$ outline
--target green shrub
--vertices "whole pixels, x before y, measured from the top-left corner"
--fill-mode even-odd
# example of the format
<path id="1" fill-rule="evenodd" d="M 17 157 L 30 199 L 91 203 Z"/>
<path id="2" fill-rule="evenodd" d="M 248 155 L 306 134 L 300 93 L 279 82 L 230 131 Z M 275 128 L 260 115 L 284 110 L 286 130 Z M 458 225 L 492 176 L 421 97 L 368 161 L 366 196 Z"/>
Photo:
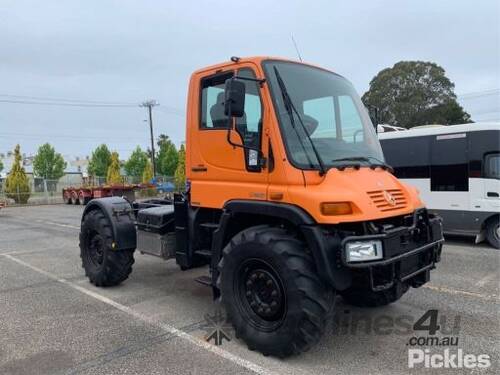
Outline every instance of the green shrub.
<path id="1" fill-rule="evenodd" d="M 5 184 L 5 190 L 7 197 L 14 200 L 18 204 L 26 204 L 30 196 L 30 187 L 28 178 L 22 165 L 22 159 L 20 151 L 20 147 L 21 146 L 17 145 L 14 151 L 14 156 L 15 160 L 11 170 L 7 177 Z"/>
<path id="2" fill-rule="evenodd" d="M 121 184 L 123 183 L 123 179 L 120 173 L 120 167 L 119 156 L 117 152 L 113 152 L 111 155 L 111 162 L 108 168 L 107 173 L 107 178 L 106 180 L 107 184 L 112 185 L 116 185 Z"/>

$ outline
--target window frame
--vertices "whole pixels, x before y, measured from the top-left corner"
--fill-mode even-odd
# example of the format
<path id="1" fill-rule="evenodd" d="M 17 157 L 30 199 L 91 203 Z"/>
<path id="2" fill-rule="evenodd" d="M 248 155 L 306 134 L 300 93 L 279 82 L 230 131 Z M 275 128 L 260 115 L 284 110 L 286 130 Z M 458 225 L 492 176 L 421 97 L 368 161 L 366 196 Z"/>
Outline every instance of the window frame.
<path id="1" fill-rule="evenodd" d="M 247 70 L 251 72 L 254 78 L 257 78 L 257 70 L 251 66 L 247 66 L 243 65 L 237 69 L 226 70 L 222 70 L 210 75 L 205 76 L 200 78 L 199 93 L 198 130 L 203 131 L 222 131 L 226 132 L 230 129 L 238 135 L 241 141 L 241 145 L 245 145 L 243 137 L 236 127 L 236 119 L 233 117 L 233 124 L 232 128 L 228 127 L 203 127 L 203 89 L 205 88 L 203 84 L 204 81 L 216 78 L 219 76 L 228 79 L 238 75 L 241 70 Z M 258 95 L 261 111 L 261 120 L 258 129 L 259 136 L 258 137 L 258 144 L 256 148 L 259 154 L 259 159 L 262 152 L 262 143 L 265 111 L 263 99 L 262 87 L 258 86 Z M 248 155 L 250 150 L 243 148 L 245 167 L 248 172 L 261 172 L 263 169 L 259 162 L 256 166 L 250 166 L 248 163 Z M 207 88 L 214 86 L 206 86 Z M 257 81 L 254 82 L 258 85 Z"/>
<path id="2" fill-rule="evenodd" d="M 489 171 L 488 164 L 489 159 L 493 157 L 497 157 L 500 158 L 500 152 L 492 152 L 484 154 L 483 161 L 483 165 L 482 178 L 494 180 L 500 180 L 500 177 L 494 177 L 490 175 L 488 175 Z"/>
<path id="3" fill-rule="evenodd" d="M 226 76 L 226 79 L 233 78 L 235 70 L 227 70 L 225 71 L 220 71 L 213 74 L 201 78 L 199 88 L 199 110 L 198 125 L 198 129 L 202 131 L 221 131 L 219 130 L 227 131 L 230 127 L 202 127 L 203 121 L 203 90 L 204 88 L 203 83 L 204 81 L 213 79 L 218 77 L 218 76 L 222 77 Z M 206 86 L 209 87 L 215 87 L 213 86 Z M 208 113 L 206 115 L 208 118 Z"/>
<path id="4" fill-rule="evenodd" d="M 430 176 L 430 192 L 470 192 L 469 158 L 468 151 L 469 147 L 467 133 L 452 133 L 435 135 L 432 137 L 430 161 L 431 163 Z M 449 159 L 456 158 L 455 164 L 449 161 L 446 163 L 435 163 L 437 156 L 440 155 L 445 147 L 449 148 L 456 147 L 448 153 Z M 451 174 L 456 178 L 455 183 L 455 189 L 441 189 L 437 187 L 450 186 L 442 184 L 443 179 L 446 180 Z M 454 166 L 464 168 L 460 172 L 465 173 L 459 176 L 456 171 L 449 171 Z M 448 174 L 442 175 L 443 168 Z M 458 143 L 463 141 L 463 145 Z"/>

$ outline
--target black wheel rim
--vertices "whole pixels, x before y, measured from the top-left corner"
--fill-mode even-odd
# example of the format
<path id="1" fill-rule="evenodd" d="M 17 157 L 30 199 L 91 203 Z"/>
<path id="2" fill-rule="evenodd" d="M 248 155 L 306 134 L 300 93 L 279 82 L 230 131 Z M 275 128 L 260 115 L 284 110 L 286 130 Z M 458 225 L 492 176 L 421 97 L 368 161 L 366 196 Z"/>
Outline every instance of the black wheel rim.
<path id="1" fill-rule="evenodd" d="M 90 261 L 96 266 L 101 266 L 103 262 L 104 258 L 105 243 L 103 238 L 98 232 L 92 231 L 89 234 L 87 244 L 87 256 Z"/>
<path id="2" fill-rule="evenodd" d="M 238 304 L 240 309 L 252 325 L 260 330 L 268 331 L 276 329 L 283 321 L 285 317 L 286 307 L 286 300 L 285 293 L 282 281 L 277 272 L 270 264 L 260 259 L 249 259 L 242 264 L 237 271 L 235 278 Z"/>

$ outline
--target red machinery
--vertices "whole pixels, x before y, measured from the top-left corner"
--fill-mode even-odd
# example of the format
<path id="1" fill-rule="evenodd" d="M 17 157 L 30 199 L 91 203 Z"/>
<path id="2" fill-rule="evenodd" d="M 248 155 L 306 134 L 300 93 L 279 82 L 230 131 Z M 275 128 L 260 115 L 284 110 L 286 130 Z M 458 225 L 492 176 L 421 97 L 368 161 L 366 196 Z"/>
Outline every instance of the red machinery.
<path id="1" fill-rule="evenodd" d="M 62 192 L 64 203 L 69 204 L 79 204 L 86 205 L 91 199 L 115 196 L 124 196 L 131 201 L 135 200 L 134 191 L 148 187 L 143 185 L 137 185 L 127 184 L 121 185 L 88 186 L 64 188 Z"/>

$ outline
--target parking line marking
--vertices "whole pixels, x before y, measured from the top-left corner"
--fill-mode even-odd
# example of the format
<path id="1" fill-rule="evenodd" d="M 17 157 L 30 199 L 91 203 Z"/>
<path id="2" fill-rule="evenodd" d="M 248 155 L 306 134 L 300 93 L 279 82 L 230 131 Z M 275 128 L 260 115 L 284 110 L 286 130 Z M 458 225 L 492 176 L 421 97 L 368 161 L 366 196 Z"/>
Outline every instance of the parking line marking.
<path id="1" fill-rule="evenodd" d="M 482 287 L 485 286 L 486 283 L 494 279 L 497 275 L 497 273 L 495 272 L 491 272 L 479 280 L 476 284 L 476 286 Z"/>
<path id="2" fill-rule="evenodd" d="M 457 295 L 463 295 L 471 297 L 489 300 L 494 299 L 500 299 L 500 297 L 494 294 L 490 295 L 483 294 L 472 292 L 460 290 L 451 289 L 444 287 L 428 285 L 424 285 L 421 287 L 441 292 Z"/>
<path id="3" fill-rule="evenodd" d="M 175 336 L 185 340 L 192 344 L 208 351 L 247 369 L 261 375 L 278 375 L 273 371 L 269 370 L 257 364 L 229 352 L 191 335 L 168 324 L 157 321 L 107 297 L 85 288 L 63 278 L 57 276 L 12 256 L 8 254 L 0 254 L 0 255 L 41 274 L 51 279 L 68 286 L 80 292 L 111 306 L 136 318 L 146 323 L 154 325 Z"/>
<path id="4" fill-rule="evenodd" d="M 79 228 L 81 227 L 72 225 L 60 223 L 50 221 L 42 220 L 35 220 L 36 222 L 46 224 L 54 225 L 58 226 L 63 227 L 74 229 L 81 229 Z"/>

